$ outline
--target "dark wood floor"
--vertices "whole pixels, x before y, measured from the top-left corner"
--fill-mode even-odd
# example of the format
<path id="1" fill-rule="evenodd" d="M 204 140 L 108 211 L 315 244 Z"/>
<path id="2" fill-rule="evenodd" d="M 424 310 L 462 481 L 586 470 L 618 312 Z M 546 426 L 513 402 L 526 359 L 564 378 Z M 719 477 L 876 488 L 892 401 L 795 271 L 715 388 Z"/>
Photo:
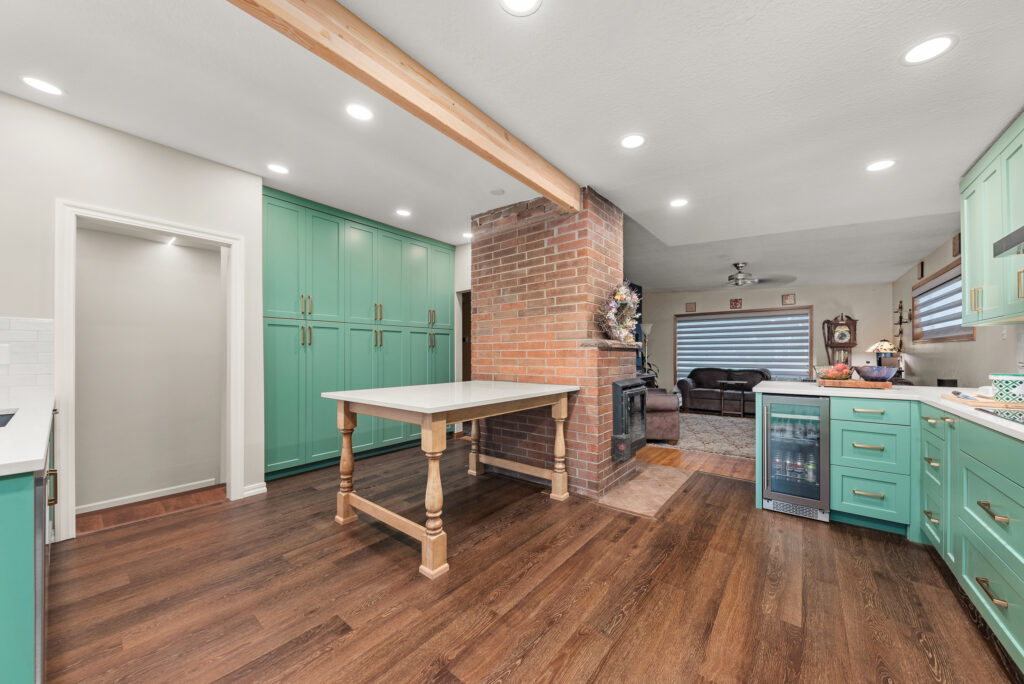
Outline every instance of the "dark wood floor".
<path id="1" fill-rule="evenodd" d="M 442 459 L 451 572 L 432 582 L 418 574 L 419 549 L 408 539 L 366 519 L 342 529 L 333 522 L 337 476 L 330 469 L 270 482 L 268 495 L 216 504 L 104 531 L 56 545 L 52 567 L 48 638 L 48 679 L 57 682 L 107 681 L 478 682 L 896 681 L 998 682 L 1006 679 L 993 654 L 958 604 L 926 548 L 892 535 L 838 524 L 828 525 L 754 509 L 752 483 L 697 471 L 671 500 L 658 521 L 630 516 L 576 497 L 558 504 L 537 487 L 498 476 L 466 476 L 466 444 L 460 440 Z M 426 462 L 417 452 L 406 451 L 356 463 L 356 491 L 418 519 L 421 515 Z"/>

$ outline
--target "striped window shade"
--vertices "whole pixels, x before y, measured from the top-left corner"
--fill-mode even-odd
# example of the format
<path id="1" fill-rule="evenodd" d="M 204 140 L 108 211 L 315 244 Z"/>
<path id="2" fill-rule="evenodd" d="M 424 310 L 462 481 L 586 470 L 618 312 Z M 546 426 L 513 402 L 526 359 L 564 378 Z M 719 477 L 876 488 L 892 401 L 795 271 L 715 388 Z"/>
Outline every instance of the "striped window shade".
<path id="1" fill-rule="evenodd" d="M 811 323 L 811 310 L 806 307 L 760 312 L 734 312 L 700 315 L 677 316 L 676 321 L 676 366 L 678 378 L 685 378 L 694 368 L 709 367 L 732 369 L 768 368 L 773 379 L 807 379 L 810 375 L 812 346 Z"/>
<path id="2" fill-rule="evenodd" d="M 962 291 L 961 266 L 954 261 L 954 266 L 944 271 L 937 277 L 933 277 L 914 286 L 912 290 L 913 302 L 913 341 L 918 342 L 969 341 L 974 339 L 974 329 L 962 325 Z"/>

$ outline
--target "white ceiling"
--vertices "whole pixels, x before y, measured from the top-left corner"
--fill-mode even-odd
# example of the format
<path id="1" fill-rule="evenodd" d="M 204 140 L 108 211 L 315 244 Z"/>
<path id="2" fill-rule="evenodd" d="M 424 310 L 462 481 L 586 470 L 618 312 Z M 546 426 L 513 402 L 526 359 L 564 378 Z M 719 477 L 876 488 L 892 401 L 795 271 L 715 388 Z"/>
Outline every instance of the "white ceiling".
<path id="1" fill-rule="evenodd" d="M 632 217 L 627 236 L 627 274 L 653 288 L 690 289 L 699 273 L 704 287 L 714 287 L 732 269 L 706 260 L 737 251 L 759 275 L 777 271 L 810 282 L 833 240 L 802 242 L 798 236 L 842 236 L 849 243 L 849 278 L 902 271 L 955 231 L 958 178 L 1024 105 L 1024 63 L 1019 42 L 1024 28 L 1024 4 L 1015 0 L 819 0 L 707 2 L 692 0 L 545 0 L 538 12 L 526 18 L 509 17 L 494 0 L 344 0 L 353 11 L 581 184 L 594 186 Z M 455 243 L 472 213 L 530 197 L 533 192 L 223 0 L 92 0 L 88 2 L 0 0 L 0 90 L 261 175 L 273 186 Z M 907 47 L 944 31 L 957 33 L 960 42 L 951 53 L 923 66 L 905 67 L 898 60 Z M 890 253 L 870 269 L 864 244 L 851 233 L 889 238 Z M 52 80 L 68 91 L 62 99 L 41 95 L 19 82 L 28 73 Z M 350 119 L 341 111 L 348 101 L 366 102 L 378 115 L 368 126 Z M 647 135 L 648 145 L 631 152 L 618 147 L 619 137 L 632 131 Z M 882 157 L 898 161 L 890 171 L 869 175 L 863 166 Z M 264 170 L 270 160 L 289 165 L 293 173 L 280 180 Z M 689 207 L 669 209 L 669 198 L 689 197 Z M 409 220 L 393 215 L 399 205 L 415 212 Z M 799 248 L 775 252 L 773 243 Z"/>

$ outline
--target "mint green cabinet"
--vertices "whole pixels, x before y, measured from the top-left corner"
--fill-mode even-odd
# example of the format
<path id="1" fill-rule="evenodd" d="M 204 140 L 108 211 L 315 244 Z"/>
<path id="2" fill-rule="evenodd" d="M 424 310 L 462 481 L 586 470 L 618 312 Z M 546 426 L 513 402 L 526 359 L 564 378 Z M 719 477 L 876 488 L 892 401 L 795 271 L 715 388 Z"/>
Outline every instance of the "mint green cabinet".
<path id="1" fill-rule="evenodd" d="M 409 337 L 401 327 L 381 327 L 378 334 L 378 341 L 375 349 L 376 387 L 394 387 L 410 384 L 407 380 L 406 366 L 408 358 L 406 348 Z M 407 440 L 407 424 L 391 420 L 379 419 L 378 432 L 375 436 L 375 441 L 378 446 L 387 446 Z"/>
<path id="2" fill-rule="evenodd" d="M 376 363 L 376 344 L 379 332 L 377 326 L 373 325 L 348 324 L 345 343 L 347 375 L 347 380 L 344 389 L 351 390 L 369 389 L 377 386 Z M 373 447 L 379 418 L 359 415 L 356 429 L 353 435 L 353 449 L 358 452 Z"/>
<path id="3" fill-rule="evenodd" d="M 431 383 L 451 382 L 454 378 L 453 355 L 453 331 L 439 331 L 432 332 L 433 338 L 433 345 L 431 351 Z"/>
<path id="4" fill-rule="evenodd" d="M 374 324 L 377 319 L 377 308 L 375 268 L 376 263 L 376 229 L 353 222 L 347 222 L 345 226 L 345 253 L 344 286 L 346 294 L 346 322 Z"/>
<path id="5" fill-rule="evenodd" d="M 429 253 L 430 307 L 434 312 L 433 326 L 439 328 L 454 328 L 454 255 L 453 251 L 436 246 L 431 246 Z"/>
<path id="6" fill-rule="evenodd" d="M 305 326 L 304 321 L 276 319 L 264 319 L 265 444 L 265 467 L 267 472 L 303 465 L 305 461 L 303 454 L 306 441 L 306 407 L 307 399 L 306 384 L 308 376 L 303 342 Z"/>
<path id="7" fill-rule="evenodd" d="M 34 537 L 35 515 L 35 480 L 33 472 L 0 477 L 0 550 L 0 671 L 4 682 L 24 682 L 43 681 L 43 676 L 35 677 L 35 640 L 37 632 L 35 618 L 35 541 Z"/>
<path id="8" fill-rule="evenodd" d="M 979 284 L 983 279 L 983 264 L 986 257 L 982 243 L 983 220 L 982 195 L 979 181 L 974 181 L 961 192 L 961 213 L 962 315 L 963 325 L 974 325 L 979 321 L 980 315 L 976 300 Z"/>
<path id="9" fill-rule="evenodd" d="M 304 291 L 307 296 L 306 307 L 307 318 L 311 320 L 330 321 L 343 321 L 344 309 L 344 290 L 341 275 L 341 266 L 343 262 L 343 221 L 331 215 L 311 210 L 309 214 L 308 242 L 310 246 L 306 283 Z"/>
<path id="10" fill-rule="evenodd" d="M 385 231 L 378 231 L 375 268 L 376 288 L 376 299 L 379 307 L 378 322 L 383 325 L 406 325 L 407 308 L 405 295 L 406 291 L 403 286 L 404 256 L 403 238 Z"/>
<path id="11" fill-rule="evenodd" d="M 406 296 L 406 320 L 408 325 L 413 326 L 426 327 L 430 324 L 431 294 L 431 282 L 429 276 L 429 247 L 426 243 L 410 239 L 406 239 L 403 246 L 403 286 Z"/>
<path id="12" fill-rule="evenodd" d="M 292 203 L 269 197 L 263 197 L 263 276 L 264 316 L 295 318 L 304 315 L 301 296 L 305 291 L 305 273 L 308 249 L 308 210 Z"/>
<path id="13" fill-rule="evenodd" d="M 337 427 L 336 403 L 321 398 L 323 392 L 334 391 L 345 386 L 344 346 L 344 324 L 329 322 L 311 322 L 307 327 L 307 343 L 305 349 L 307 360 L 307 391 L 309 430 L 309 442 L 304 454 L 305 464 L 340 457 L 340 433 Z"/>

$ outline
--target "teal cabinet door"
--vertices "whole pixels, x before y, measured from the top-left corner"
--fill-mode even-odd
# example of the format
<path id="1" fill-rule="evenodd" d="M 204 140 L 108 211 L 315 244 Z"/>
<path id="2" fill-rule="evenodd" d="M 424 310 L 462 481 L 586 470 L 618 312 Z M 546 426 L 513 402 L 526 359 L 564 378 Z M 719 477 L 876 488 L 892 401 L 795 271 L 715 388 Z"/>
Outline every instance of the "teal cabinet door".
<path id="1" fill-rule="evenodd" d="M 301 297 L 306 291 L 304 276 L 307 249 L 308 210 L 293 204 L 264 196 L 263 207 L 263 279 L 264 315 L 275 317 L 298 317 L 302 315 Z"/>
<path id="2" fill-rule="evenodd" d="M 981 279 L 976 299 L 980 320 L 1000 319 L 1005 313 L 1006 292 L 1004 286 L 1004 265 L 1002 260 L 993 256 L 992 244 L 1004 234 L 1005 220 L 1003 210 L 1004 196 L 1002 184 L 1003 174 L 1000 166 L 996 164 L 982 174 L 980 191 L 982 195 L 982 224 L 980 234 L 981 243 L 979 247 L 981 254 Z"/>
<path id="3" fill-rule="evenodd" d="M 343 276 L 347 320 L 354 323 L 376 323 L 376 302 L 375 257 L 376 229 L 349 221 L 345 225 L 344 258 L 345 266 Z"/>
<path id="4" fill-rule="evenodd" d="M 378 322 L 384 325 L 405 325 L 404 319 L 406 307 L 402 276 L 404 251 L 401 237 L 384 231 L 376 231 L 376 261 L 375 273 L 376 281 L 376 300 L 379 306 L 379 315 Z"/>
<path id="5" fill-rule="evenodd" d="M 377 387 L 393 387 L 407 384 L 405 368 L 408 354 L 406 350 L 407 336 L 401 328 L 391 327 L 381 327 L 379 333 L 379 343 L 376 349 Z M 381 419 L 378 422 L 378 433 L 375 446 L 384 446 L 405 441 L 407 433 L 406 423 Z"/>
<path id="6" fill-rule="evenodd" d="M 345 350 L 346 358 L 346 390 L 370 389 L 376 387 L 376 368 L 378 336 L 378 327 L 371 325 L 348 324 L 346 328 Z M 353 450 L 365 450 L 373 447 L 378 418 L 360 415 L 357 419 L 357 427 L 353 435 Z"/>
<path id="7" fill-rule="evenodd" d="M 1010 144 L 1000 158 L 1004 177 L 1006 221 L 1003 236 L 1024 226 L 1024 132 L 1022 132 Z M 1005 315 L 1019 317 L 1024 315 L 1024 254 L 1000 257 L 1005 268 L 1004 275 Z"/>
<path id="8" fill-rule="evenodd" d="M 265 471 L 270 472 L 303 464 L 306 460 L 304 452 L 306 443 L 307 425 L 305 411 L 307 402 L 305 354 L 306 348 L 303 344 L 304 321 L 267 319 L 264 322 L 265 413 Z"/>
<path id="9" fill-rule="evenodd" d="M 431 331 L 423 329 L 407 329 L 405 332 L 406 336 L 407 366 L 407 385 L 422 385 L 431 383 L 431 375 L 433 363 L 431 343 Z M 411 439 L 420 438 L 420 429 L 417 425 L 406 424 L 406 438 Z"/>
<path id="10" fill-rule="evenodd" d="M 454 377 L 453 348 L 453 333 L 449 331 L 435 331 L 431 333 L 434 339 L 433 343 L 431 365 L 431 383 L 443 383 L 452 382 Z"/>
<path id="11" fill-rule="evenodd" d="M 344 321 L 344 308 L 341 268 L 343 262 L 343 232 L 344 222 L 339 218 L 319 212 L 310 211 L 310 253 L 309 266 L 307 276 L 307 313 L 310 320 L 337 321 Z"/>
<path id="12" fill-rule="evenodd" d="M 426 327 L 429 323 L 429 311 L 432 307 L 431 300 L 430 280 L 428 273 L 428 257 L 429 249 L 426 243 L 405 239 L 403 246 L 403 269 L 402 276 L 406 299 L 405 325 Z"/>
<path id="13" fill-rule="evenodd" d="M 454 286 L 453 282 L 454 274 L 454 256 L 452 250 L 432 245 L 429 250 L 429 269 L 431 300 L 431 307 L 435 312 L 434 326 L 440 328 L 454 328 Z"/>
<path id="14" fill-rule="evenodd" d="M 984 247 L 981 243 L 980 233 L 982 224 L 982 195 L 979 191 L 979 183 L 977 179 L 962 192 L 961 201 L 962 271 L 963 325 L 970 325 L 977 323 L 980 317 L 977 296 L 983 267 Z"/>
<path id="15" fill-rule="evenodd" d="M 322 398 L 320 393 L 345 389 L 344 366 L 344 329 L 342 323 L 312 322 L 307 327 L 307 391 L 309 430 L 305 461 L 309 463 L 340 457 L 340 433 L 337 426 L 337 402 Z"/>
<path id="16" fill-rule="evenodd" d="M 0 667 L 5 683 L 43 681 L 42 673 L 35 672 L 35 550 L 34 535 L 35 481 L 32 472 L 0 477 L 0 550 L 0 579 L 2 586 L 0 593 Z"/>

